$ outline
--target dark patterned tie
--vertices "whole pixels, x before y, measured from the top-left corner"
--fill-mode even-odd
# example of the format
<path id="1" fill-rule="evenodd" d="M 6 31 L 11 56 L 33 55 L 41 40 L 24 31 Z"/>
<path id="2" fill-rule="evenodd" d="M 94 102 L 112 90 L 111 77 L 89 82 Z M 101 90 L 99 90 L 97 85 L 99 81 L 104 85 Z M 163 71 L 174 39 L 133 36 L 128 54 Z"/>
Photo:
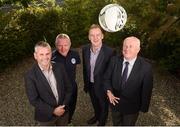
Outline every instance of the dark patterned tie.
<path id="1" fill-rule="evenodd" d="M 125 62 L 125 66 L 122 76 L 122 88 L 126 87 L 125 86 L 125 84 L 127 80 L 128 68 L 129 62 Z"/>

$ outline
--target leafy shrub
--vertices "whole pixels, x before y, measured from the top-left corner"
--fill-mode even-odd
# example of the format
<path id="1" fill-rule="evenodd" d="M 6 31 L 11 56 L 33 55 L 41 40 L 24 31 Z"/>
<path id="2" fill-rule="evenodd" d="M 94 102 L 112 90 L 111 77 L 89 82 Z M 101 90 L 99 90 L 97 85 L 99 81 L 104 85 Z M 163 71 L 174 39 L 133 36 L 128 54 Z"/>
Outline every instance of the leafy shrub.
<path id="1" fill-rule="evenodd" d="M 51 46 L 54 46 L 55 37 L 60 33 L 66 33 L 70 36 L 72 43 L 72 47 L 78 47 L 82 45 L 87 43 L 88 39 L 88 30 L 91 24 L 98 23 L 98 16 L 101 9 L 106 5 L 113 2 L 110 0 L 104 0 L 100 1 L 84 0 L 86 1 L 78 0 L 64 0 L 61 5 L 53 6 L 53 4 L 46 4 L 34 6 L 35 5 L 30 6 L 27 8 L 18 10 L 3 14 L 4 13 L 0 13 L 0 58 L 0 70 L 4 68 L 11 63 L 16 62 L 25 57 L 32 54 L 34 45 L 37 41 L 44 40 L 49 42 Z M 117 0 L 115 1 L 124 7 L 128 14 L 128 18 L 127 22 L 125 26 L 121 31 L 114 33 L 105 33 L 105 40 L 110 46 L 117 47 L 121 48 L 123 39 L 129 36 L 135 36 L 141 39 L 142 44 L 141 51 L 141 55 L 148 57 L 157 61 L 162 65 L 162 67 L 168 70 L 173 71 L 179 70 L 179 29 L 179 18 L 173 25 L 172 21 L 174 20 L 171 16 L 170 19 L 165 11 L 167 6 L 163 0 L 157 1 L 148 1 L 138 0 L 134 2 L 130 0 Z M 177 18 L 176 13 L 173 16 Z M 172 5 L 176 7 L 176 4 Z M 170 25 L 171 23 L 170 27 L 165 27 Z"/>

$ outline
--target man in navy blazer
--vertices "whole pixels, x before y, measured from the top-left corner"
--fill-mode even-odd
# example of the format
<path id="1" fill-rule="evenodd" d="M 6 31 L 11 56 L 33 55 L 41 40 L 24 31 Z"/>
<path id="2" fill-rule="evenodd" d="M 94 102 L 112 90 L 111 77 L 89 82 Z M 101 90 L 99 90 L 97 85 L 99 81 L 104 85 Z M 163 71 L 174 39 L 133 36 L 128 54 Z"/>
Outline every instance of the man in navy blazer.
<path id="1" fill-rule="evenodd" d="M 36 59 L 37 63 L 33 65 L 33 67 L 26 73 L 25 78 L 25 86 L 28 98 L 31 104 L 34 106 L 35 110 L 35 120 L 41 125 L 47 125 L 45 126 L 52 125 L 50 126 L 57 125 L 67 125 L 68 123 L 68 114 L 67 110 L 70 99 L 72 92 L 72 87 L 68 79 L 65 69 L 63 65 L 58 63 L 51 63 L 51 56 L 52 54 L 50 45 L 46 42 L 40 41 L 35 46 L 34 58 Z"/>
<path id="2" fill-rule="evenodd" d="M 107 67 L 111 57 L 113 54 L 113 50 L 109 47 L 102 43 L 102 40 L 104 36 L 101 29 L 99 25 L 93 24 L 90 28 L 89 32 L 89 36 L 88 36 L 91 43 L 86 45 L 82 48 L 83 67 L 84 87 L 84 91 L 89 93 L 94 110 L 95 115 L 90 119 L 86 122 L 89 124 L 93 124 L 97 122 L 98 120 L 98 125 L 104 126 L 105 125 L 108 113 L 108 101 L 106 95 L 104 91 L 103 82 L 103 75 Z"/>
<path id="3" fill-rule="evenodd" d="M 138 117 L 139 111 L 143 112 L 147 112 L 149 107 L 151 96 L 153 85 L 153 79 L 152 68 L 150 64 L 144 59 L 142 57 L 138 56 L 138 52 L 140 51 L 140 41 L 138 38 L 131 36 L 133 37 L 128 37 L 124 40 L 122 54 L 123 52 L 123 57 L 117 56 L 115 56 L 112 58 L 104 77 L 105 92 L 106 92 L 109 100 L 112 111 L 112 115 L 113 125 L 135 125 L 136 122 Z"/>

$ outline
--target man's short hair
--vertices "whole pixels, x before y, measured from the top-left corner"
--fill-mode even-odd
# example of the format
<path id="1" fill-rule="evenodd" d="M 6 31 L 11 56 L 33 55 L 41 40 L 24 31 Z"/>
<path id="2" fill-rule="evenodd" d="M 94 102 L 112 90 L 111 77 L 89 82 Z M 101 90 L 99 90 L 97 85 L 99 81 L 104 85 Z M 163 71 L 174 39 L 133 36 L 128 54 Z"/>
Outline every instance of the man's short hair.
<path id="1" fill-rule="evenodd" d="M 138 37 L 132 36 L 130 36 L 124 39 L 124 43 L 125 41 L 130 39 L 135 41 L 137 44 L 136 46 L 139 48 L 140 48 L 140 42 L 141 44 L 140 39 L 136 38 Z"/>
<path id="2" fill-rule="evenodd" d="M 50 44 L 44 41 L 39 41 L 39 42 L 35 44 L 34 51 L 35 52 L 37 52 L 37 48 L 40 47 L 47 47 L 51 49 L 51 46 L 49 45 Z"/>
<path id="3" fill-rule="evenodd" d="M 101 27 L 100 25 L 96 24 L 92 24 L 89 29 L 89 32 L 92 28 L 93 29 L 99 28 L 102 32 L 103 34 L 104 32 L 104 31 Z"/>
<path id="4" fill-rule="evenodd" d="M 70 38 L 67 34 L 61 33 L 62 34 L 58 34 L 55 41 L 55 45 L 57 45 L 58 41 L 58 39 L 64 39 L 65 38 L 69 40 L 69 41 L 71 45 L 71 41 Z"/>

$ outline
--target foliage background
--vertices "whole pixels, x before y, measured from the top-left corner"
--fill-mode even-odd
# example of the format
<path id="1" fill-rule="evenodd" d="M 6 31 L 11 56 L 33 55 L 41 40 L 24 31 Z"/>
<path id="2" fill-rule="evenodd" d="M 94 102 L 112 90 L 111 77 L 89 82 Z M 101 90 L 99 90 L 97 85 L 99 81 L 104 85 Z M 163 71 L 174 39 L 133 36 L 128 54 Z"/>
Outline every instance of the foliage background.
<path id="1" fill-rule="evenodd" d="M 98 23 L 98 16 L 101 9 L 106 5 L 112 3 L 117 3 L 124 7 L 128 15 L 128 19 L 124 29 L 115 33 L 105 33 L 105 40 L 108 45 L 117 48 L 121 48 L 121 44 L 124 38 L 131 35 L 136 36 L 141 39 L 142 45 L 141 55 L 150 58 L 160 64 L 162 68 L 180 76 L 180 42 L 179 44 L 180 36 L 180 0 L 134 0 L 132 3 L 132 0 L 64 0 L 58 2 L 54 0 L 14 0 L 16 1 L 8 0 L 1 0 L 0 3 L 1 8 L 0 13 L 0 72 L 13 63 L 17 63 L 27 56 L 32 55 L 34 44 L 38 41 L 45 40 L 53 46 L 56 35 L 63 32 L 69 34 L 71 38 L 73 47 L 79 47 L 88 42 L 87 36 L 90 25 L 94 23 Z M 8 5 L 11 5 L 9 10 L 2 8 Z"/>

